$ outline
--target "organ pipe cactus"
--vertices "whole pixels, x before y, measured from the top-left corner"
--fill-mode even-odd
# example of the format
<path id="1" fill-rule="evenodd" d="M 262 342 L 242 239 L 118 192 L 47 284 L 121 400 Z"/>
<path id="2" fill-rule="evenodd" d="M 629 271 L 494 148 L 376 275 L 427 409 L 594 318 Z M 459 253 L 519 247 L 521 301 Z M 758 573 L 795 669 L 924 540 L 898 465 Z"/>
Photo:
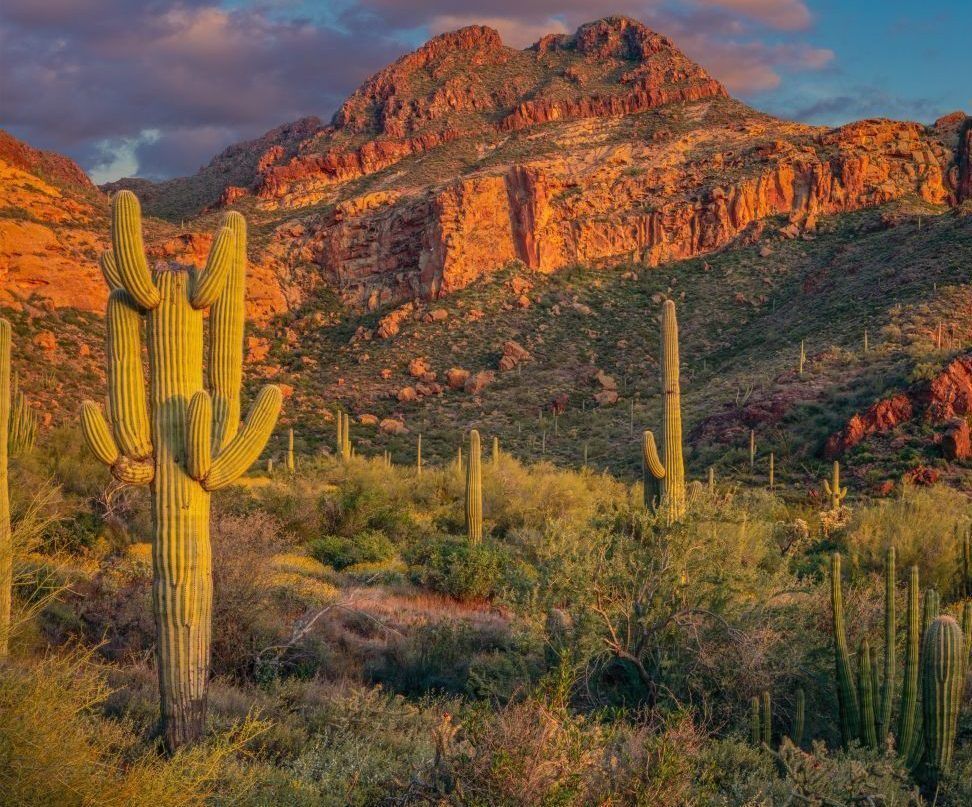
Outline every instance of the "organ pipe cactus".
<path id="1" fill-rule="evenodd" d="M 37 418 L 34 412 L 20 388 L 16 377 L 13 382 L 11 397 L 11 408 L 9 418 L 9 431 L 8 448 L 9 456 L 16 457 L 30 453 L 35 445 L 38 427 Z"/>
<path id="2" fill-rule="evenodd" d="M 11 393 L 11 370 L 12 331 L 9 321 L 0 318 L 0 661 L 7 656 L 11 623 L 12 571 L 12 537 L 10 517 L 8 471 L 8 454 Z"/>
<path id="3" fill-rule="evenodd" d="M 767 690 L 762 693 L 762 741 L 767 747 L 771 747 L 772 737 L 772 705 L 770 692 Z"/>
<path id="4" fill-rule="evenodd" d="M 883 744 L 890 730 L 892 710 L 892 701 L 894 697 L 896 668 L 896 625 L 895 602 L 895 550 L 890 546 L 886 553 L 885 564 L 885 614 L 883 660 L 883 683 L 880 692 L 880 703 L 876 726 L 878 742 Z"/>
<path id="5" fill-rule="evenodd" d="M 660 505 L 664 512 L 668 524 L 677 523 L 685 514 L 685 487 L 680 396 L 678 329 L 675 306 L 673 300 L 665 300 L 661 322 L 661 376 L 664 419 L 662 430 L 662 452 L 659 464 L 646 462 L 646 467 L 660 485 Z"/>
<path id="6" fill-rule="evenodd" d="M 962 695 L 965 652 L 964 639 L 959 625 L 951 616 L 939 616 L 932 621 L 927 630 L 922 643 L 922 704 L 925 751 L 924 761 L 931 781 L 936 781 L 950 768 L 953 754 L 959 708 Z"/>
<path id="7" fill-rule="evenodd" d="M 831 594 L 833 621 L 833 635 L 837 683 L 837 689 L 841 730 L 844 744 L 848 745 L 852 740 L 859 736 L 860 724 L 858 701 L 846 638 L 841 585 L 841 557 L 839 553 L 834 553 L 831 562 Z"/>
<path id="8" fill-rule="evenodd" d="M 482 541 L 483 523 L 480 435 L 478 431 L 474 429 L 470 432 L 470 441 L 466 483 L 465 502 L 465 515 L 467 534 L 470 543 L 478 544 Z"/>
<path id="9" fill-rule="evenodd" d="M 897 734 L 897 745 L 902 757 L 909 758 L 916 743 L 918 715 L 919 665 L 920 648 L 919 575 L 917 566 L 912 566 L 910 570 L 907 598 L 907 615 L 904 676 L 902 682 L 902 693 Z"/>
<path id="10" fill-rule="evenodd" d="M 831 510 L 839 510 L 843 502 L 847 495 L 847 487 L 840 487 L 840 469 L 838 460 L 833 462 L 833 474 L 832 481 L 824 480 L 824 489 L 831 502 Z"/>
<path id="11" fill-rule="evenodd" d="M 874 682 L 871 664 L 871 657 L 868 639 L 863 638 L 860 643 L 858 653 L 858 701 L 860 708 L 860 740 L 866 747 L 877 748 L 877 735 L 875 721 L 874 696 L 873 686 Z"/>
<path id="12" fill-rule="evenodd" d="M 762 740 L 760 706 L 760 699 L 756 696 L 752 696 L 750 703 L 750 719 L 751 741 L 756 748 L 760 747 Z"/>
<path id="13" fill-rule="evenodd" d="M 153 590 L 163 737 L 170 752 L 201 737 L 204 726 L 209 669 L 212 602 L 212 561 L 210 539 L 210 494 L 236 480 L 257 459 L 274 427 L 281 407 L 281 393 L 275 385 L 262 388 L 241 428 L 239 423 L 246 257 L 246 221 L 236 212 L 227 213 L 213 243 L 205 268 L 197 270 L 169 263 L 150 271 L 143 249 L 139 202 L 132 192 L 120 191 L 112 201 L 112 250 L 103 256 L 102 267 L 111 290 L 107 310 L 107 360 L 110 426 L 97 403 L 84 402 L 81 414 L 83 432 L 91 450 L 122 483 L 150 485 L 153 504 Z M 210 343 L 207 386 L 203 378 L 204 310 L 210 309 Z M 140 338 L 144 321 L 148 345 L 149 387 L 146 395 Z"/>

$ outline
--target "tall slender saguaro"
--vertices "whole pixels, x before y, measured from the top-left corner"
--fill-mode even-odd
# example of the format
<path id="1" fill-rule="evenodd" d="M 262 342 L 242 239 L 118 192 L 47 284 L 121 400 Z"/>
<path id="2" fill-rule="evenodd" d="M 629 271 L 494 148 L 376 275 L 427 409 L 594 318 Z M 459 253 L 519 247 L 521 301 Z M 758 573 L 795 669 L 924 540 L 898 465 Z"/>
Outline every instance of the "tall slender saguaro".
<path id="1" fill-rule="evenodd" d="M 12 570 L 12 537 L 10 517 L 8 471 L 8 452 L 11 393 L 11 375 L 10 371 L 11 355 L 12 330 L 8 321 L 0 318 L 0 659 L 7 657 L 11 624 Z"/>
<path id="2" fill-rule="evenodd" d="M 678 327 L 674 302 L 666 299 L 663 308 L 661 326 L 661 377 L 664 418 L 662 429 L 662 457 L 645 455 L 645 466 L 650 470 L 657 468 L 664 472 L 660 477 L 656 471 L 651 471 L 660 483 L 662 507 L 669 525 L 680 521 L 685 512 L 685 486 L 680 398 Z M 654 438 L 649 431 L 643 439 L 643 451 L 647 452 L 654 449 Z"/>
<path id="3" fill-rule="evenodd" d="M 276 385 L 261 389 L 241 429 L 239 419 L 246 259 L 245 220 L 236 212 L 227 213 L 213 243 L 205 268 L 199 271 L 175 263 L 161 264 L 150 272 L 142 244 L 140 205 L 134 194 L 121 190 L 112 201 L 112 250 L 103 256 L 102 268 L 111 291 L 107 311 L 107 346 L 110 426 L 97 403 L 84 402 L 80 416 L 86 440 L 93 453 L 124 483 L 150 485 L 152 500 L 153 541 L 153 592 L 163 735 L 169 752 L 198 739 L 203 734 L 209 671 L 212 600 L 212 560 L 210 540 L 210 493 L 232 483 L 256 461 L 275 425 L 283 399 Z M 208 390 L 203 381 L 204 309 L 211 309 Z M 143 321 L 148 343 L 149 386 L 146 396 L 141 344 Z"/>
<path id="4" fill-rule="evenodd" d="M 481 442 L 478 430 L 473 429 L 470 433 L 470 441 L 466 483 L 465 502 L 465 516 L 468 539 L 470 543 L 475 544 L 481 543 L 483 532 L 483 515 L 481 473 Z"/>

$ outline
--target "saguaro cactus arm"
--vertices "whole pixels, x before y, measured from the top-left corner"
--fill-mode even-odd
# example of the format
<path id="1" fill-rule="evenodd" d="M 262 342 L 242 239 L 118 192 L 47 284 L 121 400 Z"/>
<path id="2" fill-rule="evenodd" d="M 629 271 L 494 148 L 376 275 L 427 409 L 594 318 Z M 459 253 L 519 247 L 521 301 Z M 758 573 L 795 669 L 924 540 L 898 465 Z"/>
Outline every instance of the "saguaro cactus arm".
<path id="1" fill-rule="evenodd" d="M 141 315 L 131 295 L 123 288 L 111 293 L 108 301 L 107 318 L 108 390 L 113 430 L 120 452 L 134 460 L 148 459 L 154 454 L 149 423 L 142 363 L 141 330 Z"/>
<path id="2" fill-rule="evenodd" d="M 235 245 L 233 230 L 224 226 L 217 233 L 208 256 L 206 266 L 195 274 L 192 285 L 190 302 L 193 307 L 199 309 L 208 308 L 217 302 L 226 284 Z"/>
<path id="3" fill-rule="evenodd" d="M 659 457 L 654 436 L 651 431 L 647 430 L 643 432 L 642 446 L 644 499 L 645 508 L 652 513 L 657 511 L 662 493 L 661 482 L 666 475 L 664 467 Z"/>
<path id="4" fill-rule="evenodd" d="M 112 212 L 112 234 L 113 254 L 119 279 L 137 305 L 146 310 L 151 310 L 157 307 L 161 301 L 160 293 L 153 281 L 147 264 L 142 239 L 140 206 L 137 198 L 131 191 L 121 190 L 113 197 Z"/>
<path id="5" fill-rule="evenodd" d="M 254 402 L 243 426 L 229 443 L 216 457 L 209 472 L 202 481 L 203 487 L 210 491 L 219 489 L 233 482 L 249 468 L 260 454 L 273 431 L 282 405 L 282 395 L 278 386 L 268 385 L 263 388 Z"/>

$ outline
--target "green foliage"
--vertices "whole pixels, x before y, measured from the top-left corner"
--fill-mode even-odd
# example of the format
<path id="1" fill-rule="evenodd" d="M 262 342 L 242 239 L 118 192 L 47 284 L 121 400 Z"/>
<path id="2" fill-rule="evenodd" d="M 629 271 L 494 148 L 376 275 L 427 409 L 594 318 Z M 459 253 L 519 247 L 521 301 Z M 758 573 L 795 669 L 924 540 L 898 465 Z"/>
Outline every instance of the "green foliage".
<path id="1" fill-rule="evenodd" d="M 324 536 L 311 542 L 310 553 L 313 557 L 339 571 L 356 564 L 365 563 L 376 563 L 388 560 L 395 555 L 395 547 L 383 532 L 376 530 L 365 530 L 351 537 L 335 535 Z"/>
<path id="2" fill-rule="evenodd" d="M 459 600 L 470 600 L 488 597 L 498 593 L 501 576 L 501 565 L 505 556 L 501 550 L 490 544 L 473 544 L 450 537 L 434 539 L 411 548 L 406 554 L 412 579 L 417 584 Z"/>

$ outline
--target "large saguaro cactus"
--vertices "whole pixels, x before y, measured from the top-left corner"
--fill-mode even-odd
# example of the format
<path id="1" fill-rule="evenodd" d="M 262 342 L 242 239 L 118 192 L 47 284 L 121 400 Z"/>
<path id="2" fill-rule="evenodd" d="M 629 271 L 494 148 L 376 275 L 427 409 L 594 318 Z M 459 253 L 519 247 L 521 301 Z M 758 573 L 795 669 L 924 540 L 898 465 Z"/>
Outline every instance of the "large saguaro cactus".
<path id="1" fill-rule="evenodd" d="M 661 375 L 664 418 L 662 429 L 662 455 L 660 460 L 654 450 L 654 438 L 649 431 L 644 438 L 645 465 L 660 484 L 660 504 L 665 514 L 667 523 L 672 524 L 680 520 L 685 513 L 685 488 L 680 397 L 678 329 L 674 301 L 666 300 L 663 309 L 661 324 Z"/>
<path id="2" fill-rule="evenodd" d="M 212 599 L 212 563 L 210 539 L 210 493 L 235 481 L 257 459 L 275 425 L 281 404 L 281 393 L 275 385 L 262 388 L 241 428 L 239 423 L 246 256 L 246 221 L 235 211 L 228 214 L 215 238 L 204 270 L 168 263 L 149 270 L 142 244 L 140 206 L 133 193 L 121 190 L 112 202 L 112 250 L 104 255 L 101 265 L 111 290 L 107 312 L 107 345 L 110 427 L 98 405 L 89 401 L 82 404 L 82 427 L 90 449 L 123 482 L 151 486 L 153 526 L 153 592 L 163 735 L 170 752 L 200 737 L 204 727 L 209 666 Z M 203 321 L 206 308 L 210 308 L 210 342 L 207 390 L 203 381 Z M 149 390 L 146 396 L 140 338 L 144 321 L 148 344 Z"/>
<path id="3" fill-rule="evenodd" d="M 0 319 L 0 661 L 7 656 L 11 621 L 12 572 L 12 539 L 9 502 L 8 463 L 8 449 L 11 394 L 11 376 L 10 372 L 12 335 L 10 323 L 4 319 Z"/>
<path id="4" fill-rule="evenodd" d="M 482 491 L 481 472 L 481 445 L 479 431 L 474 429 L 470 433 L 470 442 L 465 495 L 465 516 L 468 539 L 470 543 L 477 544 L 482 541 L 483 525 Z"/>

